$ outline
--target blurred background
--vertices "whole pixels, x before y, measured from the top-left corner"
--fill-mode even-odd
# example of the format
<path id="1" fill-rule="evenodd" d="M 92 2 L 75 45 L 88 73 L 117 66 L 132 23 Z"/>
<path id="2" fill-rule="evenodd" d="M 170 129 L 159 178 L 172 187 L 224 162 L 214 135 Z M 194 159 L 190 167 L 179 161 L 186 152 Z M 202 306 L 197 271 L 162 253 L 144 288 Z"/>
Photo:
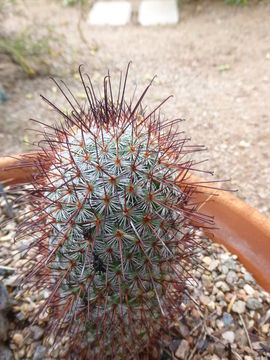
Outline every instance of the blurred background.
<path id="1" fill-rule="evenodd" d="M 0 155 L 32 150 L 31 142 L 37 137 L 33 132 L 25 130 L 40 127 L 28 119 L 33 118 L 49 124 L 59 120 L 46 103 L 41 100 L 40 93 L 64 110 L 68 105 L 50 77 L 64 80 L 78 99 L 85 102 L 85 95 L 78 74 L 78 66 L 84 63 L 84 70 L 90 74 L 94 84 L 101 87 L 103 79 L 109 69 L 115 86 L 117 86 L 120 71 L 125 71 L 128 61 L 132 61 L 127 92 L 127 97 L 131 96 L 137 84 L 137 96 L 142 92 L 154 75 L 158 75 L 144 103 L 150 110 L 170 94 L 175 96 L 162 107 L 164 117 L 170 119 L 180 117 L 187 120 L 181 125 L 193 144 L 205 144 L 209 150 L 202 157 L 210 160 L 200 168 L 213 170 L 217 179 L 232 179 L 224 187 L 238 189 L 237 195 L 266 214 L 270 215 L 270 167 L 269 163 L 270 123 L 270 0 L 242 0 L 129 0 L 125 1 L 57 0 L 0 0 Z"/>

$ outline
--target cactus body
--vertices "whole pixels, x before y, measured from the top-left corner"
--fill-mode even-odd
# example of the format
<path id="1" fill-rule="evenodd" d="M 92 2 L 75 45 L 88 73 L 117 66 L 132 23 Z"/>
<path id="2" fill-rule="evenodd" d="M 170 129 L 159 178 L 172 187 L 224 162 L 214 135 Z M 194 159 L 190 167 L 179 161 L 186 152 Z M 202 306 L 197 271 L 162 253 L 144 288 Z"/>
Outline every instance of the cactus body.
<path id="1" fill-rule="evenodd" d="M 31 246 L 38 256 L 31 256 L 32 267 L 27 276 L 37 287 L 50 289 L 50 295 L 40 311 L 50 311 L 50 326 L 57 336 L 68 333 L 79 358 L 91 359 L 116 358 L 137 358 L 142 351 L 148 351 L 163 329 L 169 329 L 169 324 L 180 310 L 179 294 L 183 291 L 187 276 L 187 267 L 193 258 L 193 250 L 196 243 L 193 237 L 193 230 L 190 226 L 190 217 L 201 219 L 196 212 L 197 205 L 191 205 L 194 186 L 185 184 L 185 178 L 193 162 L 185 157 L 198 148 L 186 147 L 186 139 L 179 139 L 177 132 L 174 128 L 175 122 L 162 122 L 156 112 L 146 115 L 141 105 L 142 96 L 134 107 L 124 100 L 125 81 L 122 95 L 118 94 L 118 101 L 114 104 L 109 76 L 104 82 L 104 99 L 97 100 L 91 84 L 86 86 L 82 76 L 82 80 L 88 99 L 88 106 L 82 106 L 69 100 L 73 110 L 71 115 L 64 114 L 65 124 L 55 129 L 54 137 L 49 136 L 36 165 L 39 170 L 39 175 L 30 190 L 30 198 L 34 205 L 33 214 L 21 225 L 20 234 L 34 236 Z"/>

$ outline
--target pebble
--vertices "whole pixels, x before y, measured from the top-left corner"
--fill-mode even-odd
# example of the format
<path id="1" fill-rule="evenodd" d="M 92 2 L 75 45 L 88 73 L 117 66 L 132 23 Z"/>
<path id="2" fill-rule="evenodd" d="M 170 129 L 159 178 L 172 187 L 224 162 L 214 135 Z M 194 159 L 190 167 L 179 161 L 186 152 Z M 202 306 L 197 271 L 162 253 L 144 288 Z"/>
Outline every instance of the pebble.
<path id="1" fill-rule="evenodd" d="M 0 343 L 1 341 L 5 342 L 8 339 L 9 323 L 6 317 L 3 313 L 0 312 Z"/>
<path id="2" fill-rule="evenodd" d="M 13 336 L 13 342 L 19 347 L 21 347 L 23 345 L 24 341 L 22 334 L 18 333 L 15 333 Z"/>
<path id="3" fill-rule="evenodd" d="M 215 354 L 219 356 L 221 358 L 223 358 L 225 353 L 225 347 L 222 343 L 218 342 L 217 341 L 214 345 L 214 350 Z"/>
<path id="4" fill-rule="evenodd" d="M 36 325 L 32 325 L 30 329 L 33 335 L 33 339 L 36 340 L 40 340 L 42 337 L 44 333 L 44 329 Z"/>
<path id="5" fill-rule="evenodd" d="M 246 346 L 248 343 L 247 337 L 244 330 L 242 328 L 238 328 L 235 332 L 235 339 L 236 343 L 242 347 Z"/>
<path id="6" fill-rule="evenodd" d="M 182 340 L 177 350 L 176 351 L 175 356 L 179 359 L 185 360 L 183 359 L 185 359 L 187 354 L 188 354 L 189 349 L 189 345 L 188 341 L 184 340 Z"/>
<path id="7" fill-rule="evenodd" d="M 246 309 L 246 305 L 245 302 L 244 302 L 240 300 L 236 301 L 232 306 L 232 311 L 239 314 L 243 314 L 244 313 Z"/>
<path id="8" fill-rule="evenodd" d="M 187 338 L 188 337 L 190 332 L 189 329 L 186 324 L 181 321 L 179 323 L 179 330 L 180 334 L 183 338 Z"/>
<path id="9" fill-rule="evenodd" d="M 217 288 L 219 288 L 224 292 L 228 292 L 230 289 L 228 285 L 223 281 L 217 281 L 219 282 L 215 282 L 217 283 L 215 284 Z"/>
<path id="10" fill-rule="evenodd" d="M 46 353 L 47 349 L 46 347 L 42 345 L 38 345 L 35 351 L 33 358 L 33 360 L 43 360 Z"/>
<path id="11" fill-rule="evenodd" d="M 221 272 L 226 275 L 227 274 L 229 270 L 227 266 L 226 265 L 222 265 L 221 268 Z"/>
<path id="12" fill-rule="evenodd" d="M 241 300 L 242 300 L 246 301 L 247 297 L 246 292 L 242 289 L 240 289 L 237 295 L 237 297 Z"/>
<path id="13" fill-rule="evenodd" d="M 261 327 L 263 333 L 267 334 L 269 332 L 270 328 L 270 324 L 268 322 L 267 324 L 263 324 Z"/>
<path id="14" fill-rule="evenodd" d="M 218 291 L 216 295 L 216 299 L 217 301 L 221 301 L 224 300 L 225 296 L 223 292 L 222 291 Z"/>
<path id="15" fill-rule="evenodd" d="M 258 299 L 254 298 L 248 298 L 246 302 L 246 306 L 250 309 L 253 310 L 257 310 L 262 308 L 262 304 Z"/>
<path id="16" fill-rule="evenodd" d="M 246 293 L 247 294 L 252 296 L 253 294 L 254 296 L 255 291 L 249 284 L 245 284 L 244 287 L 243 287 Z"/>
<path id="17" fill-rule="evenodd" d="M 224 326 L 224 322 L 222 320 L 218 319 L 216 321 L 216 327 L 217 325 L 218 329 L 222 329 Z"/>
<path id="18" fill-rule="evenodd" d="M 210 303 L 211 299 L 209 297 L 202 294 L 199 298 L 201 304 L 205 306 L 206 306 Z"/>
<path id="19" fill-rule="evenodd" d="M 209 310 L 209 311 L 213 312 L 215 310 L 216 306 L 215 302 L 211 300 L 207 305 L 207 306 Z"/>
<path id="20" fill-rule="evenodd" d="M 0 281 L 0 311 L 7 311 L 10 306 L 10 300 L 9 295 L 4 285 Z"/>
<path id="21" fill-rule="evenodd" d="M 223 264 L 230 270 L 236 270 L 236 263 L 233 259 L 229 259 Z"/>
<path id="22" fill-rule="evenodd" d="M 219 263 L 219 261 L 217 260 L 211 260 L 210 264 L 208 266 L 208 270 L 212 272 L 213 271 L 218 267 Z"/>
<path id="23" fill-rule="evenodd" d="M 14 356 L 12 352 L 7 346 L 1 345 L 0 346 L 0 360 L 14 360 Z"/>
<path id="24" fill-rule="evenodd" d="M 210 277 L 204 274 L 203 274 L 201 278 L 202 283 L 204 287 L 208 289 L 212 287 L 213 285 L 211 281 Z"/>
<path id="25" fill-rule="evenodd" d="M 222 319 L 225 327 L 229 327 L 233 322 L 233 319 L 232 315 L 226 312 L 224 312 L 222 316 Z"/>
<path id="26" fill-rule="evenodd" d="M 227 331 L 223 333 L 222 336 L 224 340 L 225 340 L 231 344 L 233 343 L 235 339 L 235 335 L 233 331 Z"/>
<path id="27" fill-rule="evenodd" d="M 220 358 L 216 355 L 215 354 L 209 359 L 212 360 L 220 360 Z"/>
<path id="28" fill-rule="evenodd" d="M 202 259 L 202 260 L 205 264 L 209 266 L 211 264 L 212 260 L 210 257 L 207 256 Z"/>
<path id="29" fill-rule="evenodd" d="M 226 282 L 231 285 L 232 285 L 237 281 L 238 277 L 236 273 L 234 271 L 230 270 L 227 274 L 226 278 Z"/>
<path id="30" fill-rule="evenodd" d="M 5 278 L 4 281 L 5 286 L 13 287 L 17 287 L 19 284 L 19 280 L 18 275 L 11 275 L 13 276 L 9 276 L 6 280 Z"/>
<path id="31" fill-rule="evenodd" d="M 253 277 L 250 273 L 246 272 L 245 274 L 244 272 L 244 280 L 247 282 L 253 283 L 254 285 L 255 281 Z"/>

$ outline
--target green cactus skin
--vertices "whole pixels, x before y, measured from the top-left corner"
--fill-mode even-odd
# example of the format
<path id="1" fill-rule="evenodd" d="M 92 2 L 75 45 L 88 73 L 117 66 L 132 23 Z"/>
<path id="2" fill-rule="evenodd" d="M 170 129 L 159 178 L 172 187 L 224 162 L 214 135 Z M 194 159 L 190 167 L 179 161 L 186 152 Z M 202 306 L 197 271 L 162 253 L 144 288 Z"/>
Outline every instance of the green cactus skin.
<path id="1" fill-rule="evenodd" d="M 71 115 L 66 115 L 46 99 L 45 100 L 64 117 L 65 123 L 57 127 L 53 127 L 54 135 L 46 135 L 36 165 L 38 175 L 28 191 L 33 210 L 17 231 L 20 236 L 32 236 L 31 270 L 26 274 L 26 282 L 32 282 L 37 289 L 49 289 L 50 295 L 38 312 L 48 311 L 50 315 L 50 330 L 56 335 L 56 343 L 64 334 L 68 334 L 76 359 L 97 359 L 140 358 L 140 354 L 150 353 L 151 346 L 159 340 L 162 331 L 169 331 L 169 325 L 180 312 L 180 295 L 184 292 L 190 263 L 195 260 L 194 249 L 197 244 L 194 238 L 194 227 L 190 223 L 190 219 L 196 219 L 202 225 L 207 219 L 197 212 L 198 204 L 191 204 L 196 187 L 186 181 L 190 168 L 194 166 L 189 154 L 202 148 L 186 146 L 187 138 L 179 138 L 176 121 L 161 121 L 157 109 L 148 115 L 144 112 L 141 102 L 151 83 L 135 105 L 129 104 L 124 99 L 128 68 L 123 88 L 119 87 L 118 97 L 114 103 L 109 75 L 104 80 L 104 99 L 97 99 L 91 83 L 87 85 L 79 68 L 82 81 L 88 100 L 87 105 L 82 106 L 73 98 L 67 98 L 72 110 Z"/>

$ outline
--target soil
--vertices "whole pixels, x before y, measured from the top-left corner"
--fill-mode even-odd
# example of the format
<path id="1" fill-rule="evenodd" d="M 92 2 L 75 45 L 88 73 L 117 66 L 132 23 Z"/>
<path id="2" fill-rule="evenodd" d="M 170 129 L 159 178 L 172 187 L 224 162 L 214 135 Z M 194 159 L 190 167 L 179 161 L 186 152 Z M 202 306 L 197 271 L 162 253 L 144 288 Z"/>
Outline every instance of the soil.
<path id="1" fill-rule="evenodd" d="M 124 70 L 128 62 L 132 62 L 127 93 L 131 95 L 135 84 L 138 84 L 138 95 L 156 73 L 158 77 L 145 101 L 151 109 L 170 94 L 175 95 L 163 108 L 163 112 L 167 118 L 181 117 L 188 120 L 180 125 L 192 139 L 192 143 L 205 144 L 209 150 L 204 154 L 204 158 L 210 158 L 209 163 L 200 165 L 202 169 L 214 169 L 216 178 L 225 179 L 232 179 L 230 183 L 225 183 L 223 187 L 237 189 L 240 197 L 266 214 L 270 215 L 270 189 L 268 185 L 270 180 L 269 154 L 270 136 L 270 103 L 269 99 L 270 83 L 270 36 L 269 29 L 270 7 L 269 1 L 250 1 L 248 7 L 226 5 L 221 1 L 200 1 L 180 2 L 180 20 L 177 26 L 154 27 L 144 28 L 136 24 L 136 15 L 130 25 L 118 28 L 106 27 L 91 27 L 82 19 L 81 26 L 86 43 L 78 31 L 78 21 L 81 16 L 79 7 L 64 7 L 62 1 L 50 0 L 24 0 L 12 8 L 7 5 L 1 20 L 1 31 L 3 35 L 17 33 L 28 26 L 32 27 L 37 35 L 49 32 L 51 49 L 50 56 L 43 56 L 37 69 L 38 76 L 32 79 L 28 78 L 15 66 L 14 77 L 10 76 L 14 64 L 6 62 L 0 66 L 0 81 L 7 91 L 8 101 L 0 106 L 0 153 L 11 154 L 29 149 L 28 141 L 32 141 L 37 137 L 31 132 L 25 132 L 25 128 L 36 128 L 40 126 L 29 121 L 32 117 L 47 123 L 55 122 L 56 117 L 46 104 L 41 101 L 39 93 L 53 100 L 61 107 L 67 106 L 61 95 L 47 74 L 60 77 L 67 82 L 77 96 L 83 98 L 83 92 L 76 72 L 79 64 L 85 64 L 85 70 L 92 75 L 94 84 L 102 85 L 102 80 L 108 68 L 118 84 L 119 70 Z M 134 1 L 135 13 L 139 1 Z"/>

